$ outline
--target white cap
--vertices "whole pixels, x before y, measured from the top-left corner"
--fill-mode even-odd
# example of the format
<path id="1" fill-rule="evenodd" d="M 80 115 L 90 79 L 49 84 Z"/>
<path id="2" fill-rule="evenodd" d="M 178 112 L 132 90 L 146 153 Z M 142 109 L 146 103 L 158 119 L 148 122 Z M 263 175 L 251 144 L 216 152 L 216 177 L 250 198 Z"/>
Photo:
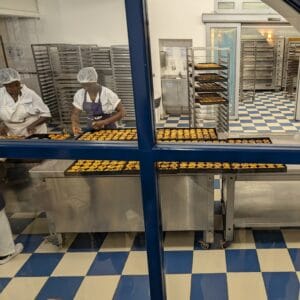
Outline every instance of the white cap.
<path id="1" fill-rule="evenodd" d="M 0 69 L 0 84 L 5 85 L 3 84 L 8 84 L 15 81 L 21 81 L 20 75 L 15 69 L 11 68 L 2 68 L 4 69 Z"/>
<path id="2" fill-rule="evenodd" d="M 97 82 L 98 78 L 98 75 L 94 67 L 85 67 L 80 70 L 77 75 L 77 80 L 81 83 Z"/>

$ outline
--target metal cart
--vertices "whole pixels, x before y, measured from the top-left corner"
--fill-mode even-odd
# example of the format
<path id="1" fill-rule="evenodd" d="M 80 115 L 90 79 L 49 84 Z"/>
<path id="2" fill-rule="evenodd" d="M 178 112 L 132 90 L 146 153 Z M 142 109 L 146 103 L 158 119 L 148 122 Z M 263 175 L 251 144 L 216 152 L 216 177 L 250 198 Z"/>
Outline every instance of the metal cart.
<path id="1" fill-rule="evenodd" d="M 206 48 L 199 47 L 195 48 L 187 48 L 187 71 L 189 98 L 189 105 L 190 127 L 211 127 L 217 129 L 218 133 L 227 133 L 229 129 L 229 64 L 229 49 L 225 48 Z"/>

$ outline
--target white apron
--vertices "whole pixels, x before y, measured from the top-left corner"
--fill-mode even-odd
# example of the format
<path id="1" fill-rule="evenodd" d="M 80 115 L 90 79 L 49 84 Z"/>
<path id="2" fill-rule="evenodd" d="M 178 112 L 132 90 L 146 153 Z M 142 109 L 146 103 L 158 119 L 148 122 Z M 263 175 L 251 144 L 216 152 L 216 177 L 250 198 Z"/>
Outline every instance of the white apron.
<path id="1" fill-rule="evenodd" d="M 35 121 L 39 119 L 39 115 L 34 115 L 36 116 L 30 116 L 26 118 L 24 122 L 19 123 L 9 122 L 5 122 L 5 125 L 9 128 L 8 135 L 27 136 L 29 135 L 27 129 L 27 127 Z M 34 129 L 36 130 L 35 133 L 39 134 L 43 134 L 47 133 L 47 127 L 45 123 L 40 125 L 39 125 Z"/>
<path id="2" fill-rule="evenodd" d="M 4 209 L 3 208 L 0 212 L 0 256 L 6 256 L 14 253 L 15 251 L 15 246 L 10 226 Z"/>

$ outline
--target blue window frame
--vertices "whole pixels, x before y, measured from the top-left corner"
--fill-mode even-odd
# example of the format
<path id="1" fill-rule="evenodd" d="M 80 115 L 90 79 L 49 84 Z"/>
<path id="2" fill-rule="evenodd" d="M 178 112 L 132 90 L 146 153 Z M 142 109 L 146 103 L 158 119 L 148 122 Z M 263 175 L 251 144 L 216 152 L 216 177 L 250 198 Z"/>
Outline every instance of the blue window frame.
<path id="1" fill-rule="evenodd" d="M 248 162 L 252 161 L 296 164 L 300 163 L 300 147 L 284 146 L 277 147 L 271 146 L 253 146 L 213 145 L 175 146 L 156 145 L 154 134 L 154 119 L 152 105 L 152 77 L 148 33 L 148 25 L 146 9 L 146 0 L 125 0 L 125 3 L 131 60 L 136 117 L 138 133 L 138 145 L 127 146 L 104 144 L 97 144 L 86 142 L 79 142 L 74 143 L 69 141 L 57 143 L 53 142 L 23 141 L 22 143 L 14 141 L 0 141 L 0 157 L 17 158 L 70 159 L 94 159 L 127 160 L 139 160 L 141 164 L 141 179 L 146 239 L 148 258 L 149 275 L 151 298 L 157 300 L 166 299 L 163 265 L 162 234 L 160 206 L 157 188 L 157 176 L 154 162 L 161 160 L 166 161 L 191 161 L 195 160 L 208 161 L 225 161 Z"/>

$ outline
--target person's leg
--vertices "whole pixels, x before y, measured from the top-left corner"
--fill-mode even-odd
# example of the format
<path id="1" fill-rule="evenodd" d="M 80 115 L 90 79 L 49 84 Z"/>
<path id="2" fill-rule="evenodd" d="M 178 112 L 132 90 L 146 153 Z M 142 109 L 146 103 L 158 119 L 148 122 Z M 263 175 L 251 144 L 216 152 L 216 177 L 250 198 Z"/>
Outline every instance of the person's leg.
<path id="1" fill-rule="evenodd" d="M 17 255 L 23 250 L 23 246 L 24 245 L 20 244 L 15 245 L 9 222 L 8 221 L 4 208 L 0 212 L 0 264 L 4 264 Z"/>

